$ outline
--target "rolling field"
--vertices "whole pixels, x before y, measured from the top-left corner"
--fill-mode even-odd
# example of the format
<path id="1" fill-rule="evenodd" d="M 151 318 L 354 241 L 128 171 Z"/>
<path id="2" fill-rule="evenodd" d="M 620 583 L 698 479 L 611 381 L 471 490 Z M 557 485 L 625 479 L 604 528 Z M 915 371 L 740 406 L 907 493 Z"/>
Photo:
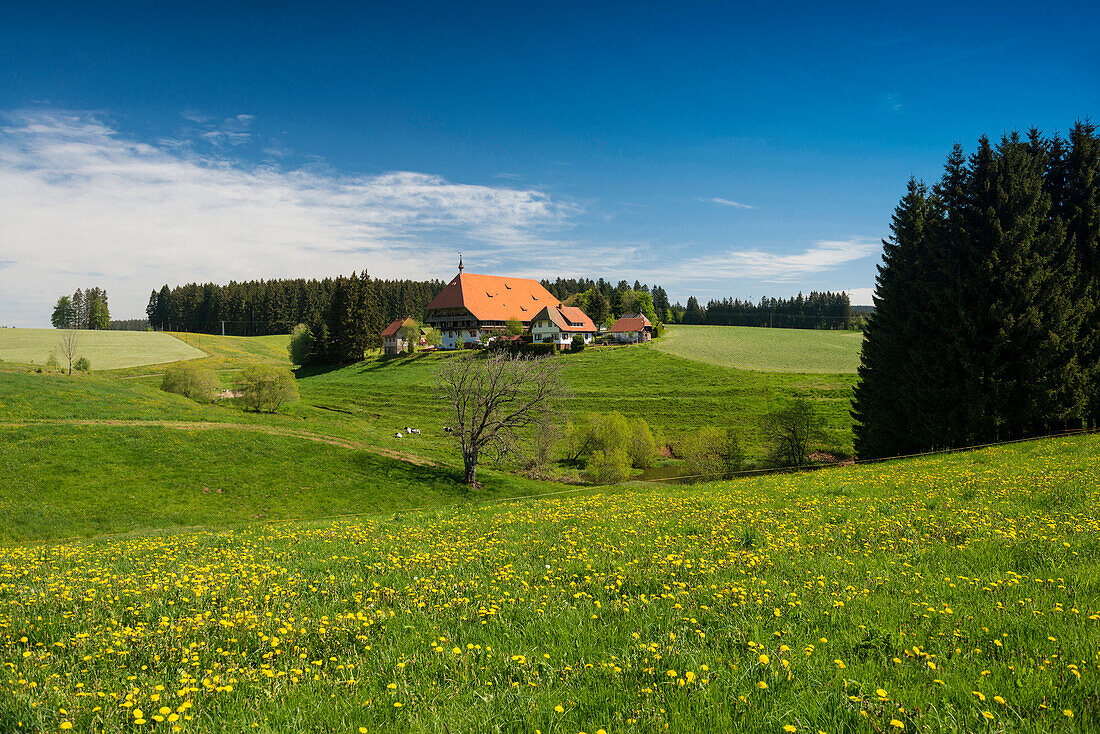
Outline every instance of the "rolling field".
<path id="1" fill-rule="evenodd" d="M 863 332 L 721 326 L 693 326 L 675 325 L 667 328 L 665 335 L 654 344 L 657 349 L 681 357 L 739 369 L 772 372 L 832 373 L 854 374 L 859 366 Z"/>
<path id="2" fill-rule="evenodd" d="M 0 730 L 346 732 L 786 732 L 1095 731 L 1100 725 L 1100 525 L 1093 510 L 1100 498 L 1099 440 L 1096 436 L 1042 441 L 943 457 L 734 481 L 690 488 L 626 489 L 318 524 L 288 524 L 0 549 Z"/>
<path id="3" fill-rule="evenodd" d="M 204 352 L 168 334 L 160 332 L 148 332 L 81 330 L 78 334 L 77 355 L 88 357 L 94 370 L 107 370 L 166 363 L 205 357 Z M 44 365 L 52 351 L 56 355 L 59 365 L 66 362 L 60 342 L 64 331 L 56 329 L 0 329 L 0 361 L 14 363 Z"/>

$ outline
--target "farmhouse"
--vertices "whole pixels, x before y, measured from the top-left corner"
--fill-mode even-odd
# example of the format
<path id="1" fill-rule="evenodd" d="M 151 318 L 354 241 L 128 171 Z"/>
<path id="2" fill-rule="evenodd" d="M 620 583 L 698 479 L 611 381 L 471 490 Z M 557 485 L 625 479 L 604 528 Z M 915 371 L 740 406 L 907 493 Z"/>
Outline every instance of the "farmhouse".
<path id="1" fill-rule="evenodd" d="M 593 322 L 580 308 L 559 305 L 556 309 L 548 306 L 539 311 L 532 319 L 530 330 L 533 343 L 554 343 L 561 347 L 570 347 L 574 336 L 580 335 L 586 344 L 592 343 L 597 329 Z"/>
<path id="2" fill-rule="evenodd" d="M 479 344 L 483 331 L 502 331 L 509 319 L 515 318 L 528 328 L 535 315 L 547 308 L 557 310 L 562 303 L 534 280 L 528 279 L 464 273 L 460 258 L 459 273 L 425 308 L 425 322 L 440 331 L 443 349 L 461 348 L 464 344 Z"/>
<path id="3" fill-rule="evenodd" d="M 653 325 L 643 313 L 625 314 L 612 325 L 609 330 L 612 338 L 616 341 L 626 343 L 634 343 L 647 341 L 651 339 L 653 334 Z"/>
<path id="4" fill-rule="evenodd" d="M 384 354 L 389 355 L 398 354 L 409 350 L 408 340 L 401 334 L 401 330 L 404 325 L 412 320 L 408 317 L 404 318 L 399 318 L 390 323 L 382 332 L 384 344 Z"/>

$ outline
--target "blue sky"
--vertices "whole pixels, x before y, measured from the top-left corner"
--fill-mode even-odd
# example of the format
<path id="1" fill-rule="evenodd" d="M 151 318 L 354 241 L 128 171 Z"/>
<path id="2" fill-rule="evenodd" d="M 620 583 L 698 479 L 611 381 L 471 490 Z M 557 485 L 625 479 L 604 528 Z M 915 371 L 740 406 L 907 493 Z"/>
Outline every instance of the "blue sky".
<path id="1" fill-rule="evenodd" d="M 909 175 L 934 180 L 952 143 L 1030 126 L 1063 131 L 1078 118 L 1100 118 L 1100 6 L 1094 2 L 1023 4 L 772 3 L 506 3 L 119 3 L 5 3 L 0 16 L 0 324 L 44 325 L 56 296 L 87 284 L 107 287 L 116 317 L 140 316 L 150 289 L 167 282 L 333 274 L 363 268 L 380 277 L 450 278 L 460 249 L 471 271 L 534 276 L 601 276 L 662 283 L 673 298 L 780 295 L 816 289 L 852 289 L 855 302 L 868 302 L 882 238 Z"/>

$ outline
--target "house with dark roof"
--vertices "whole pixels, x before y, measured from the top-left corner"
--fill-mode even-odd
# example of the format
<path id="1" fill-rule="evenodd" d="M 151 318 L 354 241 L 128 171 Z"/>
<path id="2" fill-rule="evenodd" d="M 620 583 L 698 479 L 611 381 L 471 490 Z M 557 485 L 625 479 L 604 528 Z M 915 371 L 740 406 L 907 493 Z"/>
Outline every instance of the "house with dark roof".
<path id="1" fill-rule="evenodd" d="M 653 335 L 653 325 L 643 313 L 625 314 L 610 327 L 609 332 L 613 340 L 624 343 L 636 343 L 651 340 Z"/>
<path id="2" fill-rule="evenodd" d="M 407 322 L 411 322 L 412 318 L 399 318 L 390 323 L 382 332 L 384 347 L 384 354 L 389 355 L 399 354 L 403 352 L 410 351 L 408 341 L 401 333 L 401 330 Z"/>
<path id="3" fill-rule="evenodd" d="M 596 333 L 596 327 L 592 320 L 580 308 L 560 305 L 555 308 L 548 306 L 539 311 L 532 319 L 530 329 L 533 343 L 554 343 L 563 348 L 570 348 L 574 336 L 581 336 L 586 344 L 592 343 Z"/>
<path id="4" fill-rule="evenodd" d="M 465 273 L 460 259 L 459 272 L 425 308 L 425 322 L 439 331 L 443 349 L 461 348 L 464 344 L 480 344 L 482 334 L 502 332 L 508 320 L 515 318 L 526 328 L 530 327 L 533 317 L 547 307 L 556 309 L 562 304 L 536 280 L 529 279 Z"/>

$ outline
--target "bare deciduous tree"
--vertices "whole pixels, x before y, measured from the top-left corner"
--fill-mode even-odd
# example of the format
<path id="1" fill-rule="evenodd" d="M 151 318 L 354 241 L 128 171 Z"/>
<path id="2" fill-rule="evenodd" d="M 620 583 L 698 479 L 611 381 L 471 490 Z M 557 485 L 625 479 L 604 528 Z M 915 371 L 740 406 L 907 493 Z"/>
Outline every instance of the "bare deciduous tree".
<path id="1" fill-rule="evenodd" d="M 525 437 L 525 430 L 545 420 L 558 409 L 564 393 L 558 365 L 551 358 L 529 358 L 499 353 L 484 357 L 467 354 L 444 360 L 437 374 L 439 392 L 449 411 L 454 433 L 463 457 L 466 485 L 477 486 L 476 471 L 480 457 L 484 452 L 499 460 L 519 449 Z"/>
<path id="2" fill-rule="evenodd" d="M 68 374 L 72 375 L 73 362 L 76 357 L 78 348 L 78 332 L 70 329 L 65 331 L 62 335 L 60 341 L 62 352 L 68 362 Z"/>

